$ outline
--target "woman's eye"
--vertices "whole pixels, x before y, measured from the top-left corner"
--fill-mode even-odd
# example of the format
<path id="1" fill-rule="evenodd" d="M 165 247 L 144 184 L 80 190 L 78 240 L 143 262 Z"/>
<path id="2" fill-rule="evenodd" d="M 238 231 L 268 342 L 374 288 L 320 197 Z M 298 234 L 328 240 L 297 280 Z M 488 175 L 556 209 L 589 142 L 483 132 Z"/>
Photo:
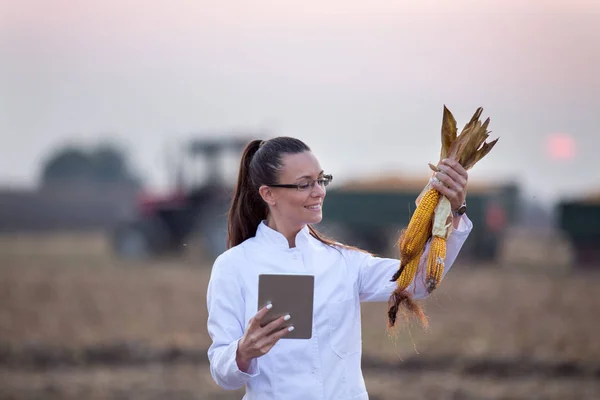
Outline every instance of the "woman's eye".
<path id="1" fill-rule="evenodd" d="M 310 184 L 306 183 L 302 183 L 298 185 L 300 189 L 308 189 L 310 186 Z"/>

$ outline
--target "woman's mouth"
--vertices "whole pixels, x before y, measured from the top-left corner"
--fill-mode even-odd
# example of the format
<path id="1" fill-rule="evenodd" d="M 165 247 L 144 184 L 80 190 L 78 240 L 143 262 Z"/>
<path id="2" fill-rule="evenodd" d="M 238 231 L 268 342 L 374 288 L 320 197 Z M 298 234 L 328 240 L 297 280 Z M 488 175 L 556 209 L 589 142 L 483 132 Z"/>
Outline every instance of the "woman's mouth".
<path id="1" fill-rule="evenodd" d="M 321 204 L 317 204 L 315 205 L 305 206 L 306 209 L 313 211 L 320 211 L 321 209 Z"/>

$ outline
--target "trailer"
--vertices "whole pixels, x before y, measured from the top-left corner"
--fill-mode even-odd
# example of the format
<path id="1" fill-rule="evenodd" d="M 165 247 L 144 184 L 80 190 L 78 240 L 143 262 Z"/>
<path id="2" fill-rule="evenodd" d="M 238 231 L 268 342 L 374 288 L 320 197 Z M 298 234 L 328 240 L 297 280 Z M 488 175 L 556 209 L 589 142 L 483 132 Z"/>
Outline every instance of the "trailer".
<path id="1" fill-rule="evenodd" d="M 323 221 L 316 227 L 321 231 L 335 240 L 357 246 L 376 254 L 391 257 L 399 257 L 399 251 L 396 243 L 402 229 L 406 228 L 416 207 L 415 201 L 421 191 L 414 188 L 379 188 L 366 190 L 352 186 L 328 190 L 323 209 Z M 518 186 L 510 183 L 470 192 L 467 197 L 467 214 L 473 224 L 473 232 L 464 245 L 460 255 L 461 259 L 484 261 L 495 261 L 507 228 L 517 219 Z"/>
<path id="2" fill-rule="evenodd" d="M 581 268 L 596 268 L 600 266 L 600 200 L 587 199 L 584 198 L 580 199 L 564 199 L 557 204 L 557 227 L 568 239 L 574 252 L 575 264 Z"/>

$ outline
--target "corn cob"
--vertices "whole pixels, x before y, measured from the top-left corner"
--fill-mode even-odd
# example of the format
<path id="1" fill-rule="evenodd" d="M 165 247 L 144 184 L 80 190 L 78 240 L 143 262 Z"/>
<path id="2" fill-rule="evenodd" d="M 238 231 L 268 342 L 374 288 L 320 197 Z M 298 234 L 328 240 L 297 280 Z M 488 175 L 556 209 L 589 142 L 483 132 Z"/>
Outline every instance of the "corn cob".
<path id="1" fill-rule="evenodd" d="M 444 265 L 446 254 L 446 239 L 438 236 L 433 236 L 430 247 L 427 264 L 426 287 L 430 294 L 438 286 L 442 279 L 445 265 Z"/>
<path id="2" fill-rule="evenodd" d="M 425 245 L 431 233 L 431 223 L 434 212 L 440 197 L 440 193 L 434 189 L 430 189 L 426 193 L 418 205 L 400 242 L 401 260 L 406 260 L 407 263 L 420 253 Z"/>
<path id="3" fill-rule="evenodd" d="M 430 236 L 433 224 L 433 212 L 437 205 L 440 195 L 438 191 L 434 189 L 430 189 L 419 203 L 412 218 L 409 222 L 408 226 L 400 236 L 398 243 L 401 253 L 401 263 L 400 267 L 390 281 L 398 281 L 399 277 L 404 282 L 413 280 L 415 271 L 405 268 L 414 258 L 419 258 L 423 251 L 425 245 Z M 399 286 L 403 289 L 402 285 L 399 281 Z"/>
<path id="4" fill-rule="evenodd" d="M 400 267 L 391 279 L 396 282 L 400 278 L 404 281 L 414 279 L 414 274 L 410 275 L 411 271 L 405 270 L 405 266 L 409 264 L 414 258 L 421 255 L 427 242 L 431 237 L 434 219 L 435 211 L 438 207 L 440 199 L 440 193 L 435 189 L 429 188 L 429 184 L 418 202 L 415 212 L 411 218 L 407 227 L 400 237 L 399 241 L 400 255 Z"/>
<path id="5" fill-rule="evenodd" d="M 444 264 L 446 253 L 446 241 L 452 231 L 452 226 L 451 205 L 449 199 L 442 195 L 434 211 L 433 225 L 432 230 L 432 238 L 428 257 L 426 281 L 426 287 L 429 294 L 440 284 L 444 269 Z"/>
<path id="6" fill-rule="evenodd" d="M 418 269 L 419 264 L 422 252 L 411 259 L 404 267 L 404 272 L 400 276 L 397 281 L 398 287 L 402 290 L 404 290 L 410 285 L 414 278 Z"/>
<path id="7" fill-rule="evenodd" d="M 399 243 L 401 259 L 399 268 L 391 280 L 397 282 L 397 287 L 390 297 L 388 305 L 388 314 L 389 328 L 394 325 L 400 304 L 405 304 L 410 311 L 419 316 L 422 322 L 426 321 L 424 314 L 405 290 L 415 278 L 421 256 L 428 240 L 432 238 L 427 261 L 426 288 L 429 294 L 440 285 L 445 267 L 444 263 L 446 255 L 446 241 L 452 230 L 451 202 L 428 184 L 417 198 L 417 208 L 410 221 L 408 226 L 399 239 Z M 444 106 L 442 126 L 442 148 L 440 154 L 440 161 L 445 158 L 456 159 L 467 171 L 492 150 L 498 139 L 487 143 L 485 141 L 489 136 L 487 129 L 489 122 L 489 117 L 482 125 L 479 119 L 483 109 L 478 108 L 472 118 L 465 126 L 458 137 L 456 121 L 450 111 Z M 436 172 L 440 171 L 436 166 L 429 164 L 430 168 Z"/>

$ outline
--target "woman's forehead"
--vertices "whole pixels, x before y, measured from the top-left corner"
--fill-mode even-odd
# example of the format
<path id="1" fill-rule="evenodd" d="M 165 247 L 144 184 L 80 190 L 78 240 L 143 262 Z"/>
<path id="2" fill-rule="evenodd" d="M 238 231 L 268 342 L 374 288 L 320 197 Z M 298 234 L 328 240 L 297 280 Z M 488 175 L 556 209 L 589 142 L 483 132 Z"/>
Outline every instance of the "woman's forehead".
<path id="1" fill-rule="evenodd" d="M 322 171 L 320 164 L 312 152 L 307 151 L 302 153 L 294 154 L 285 154 L 282 158 L 282 167 L 281 176 L 290 179 L 299 179 L 303 177 L 308 177 L 317 178 Z"/>

